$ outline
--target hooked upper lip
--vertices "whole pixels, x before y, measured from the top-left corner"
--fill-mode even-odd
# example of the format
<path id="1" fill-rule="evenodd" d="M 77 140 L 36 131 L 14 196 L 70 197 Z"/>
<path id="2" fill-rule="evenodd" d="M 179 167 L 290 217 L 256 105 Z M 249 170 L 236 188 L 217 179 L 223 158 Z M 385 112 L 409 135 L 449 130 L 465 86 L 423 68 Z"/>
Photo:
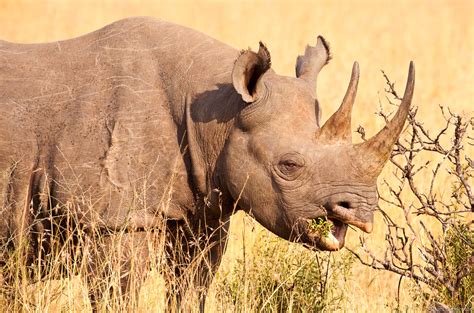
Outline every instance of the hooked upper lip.
<path id="1" fill-rule="evenodd" d="M 373 225 L 372 221 L 373 215 L 370 215 L 370 218 L 364 218 L 364 220 L 360 217 L 356 216 L 355 212 L 362 209 L 347 208 L 339 205 L 334 205 L 327 209 L 327 217 L 331 219 L 331 218 L 336 219 L 344 223 L 352 225 L 358 228 L 367 233 L 371 233 L 373 229 Z"/>
<path id="2" fill-rule="evenodd" d="M 333 205 L 328 211 L 327 209 L 325 215 L 310 219 L 306 219 L 308 223 L 307 232 L 309 239 L 318 245 L 317 246 L 323 249 L 332 251 L 341 249 L 344 246 L 346 233 L 349 225 L 352 225 L 367 233 L 371 232 L 373 228 L 373 224 L 372 221 L 365 221 L 355 216 L 354 209 L 349 209 L 345 207 L 337 205 Z M 310 227 L 313 223 L 319 223 L 320 219 L 324 219 L 327 226 L 325 231 L 318 230 L 318 226 L 314 227 Z"/>

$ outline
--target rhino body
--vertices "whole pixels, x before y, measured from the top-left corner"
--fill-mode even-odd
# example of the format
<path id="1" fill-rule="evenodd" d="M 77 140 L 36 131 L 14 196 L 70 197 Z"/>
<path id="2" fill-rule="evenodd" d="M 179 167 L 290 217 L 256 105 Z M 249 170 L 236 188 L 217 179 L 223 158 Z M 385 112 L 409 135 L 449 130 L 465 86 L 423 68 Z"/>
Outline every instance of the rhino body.
<path id="1" fill-rule="evenodd" d="M 322 37 L 297 60 L 297 78 L 279 76 L 270 67 L 271 62 L 268 50 L 261 44 L 258 53 L 238 50 L 191 29 L 155 19 L 142 17 L 119 21 L 87 35 L 70 40 L 41 44 L 17 44 L 0 41 L 0 179 L 1 202 L 0 239 L 3 261 L 25 238 L 29 241 L 28 251 L 33 258 L 48 249 L 44 239 L 51 231 L 51 218 L 61 220 L 67 215 L 83 229 L 99 229 L 109 233 L 126 228 L 127 244 L 134 243 L 143 249 L 144 260 L 149 257 L 141 231 L 161 227 L 165 219 L 173 248 L 187 251 L 189 265 L 195 258 L 192 249 L 174 236 L 181 230 L 182 236 L 198 238 L 207 251 L 194 284 L 207 288 L 224 252 L 229 218 L 237 210 L 242 209 L 251 214 L 264 226 L 281 237 L 324 250 L 336 250 L 342 247 L 348 223 L 370 232 L 376 199 L 376 179 L 403 125 L 413 92 L 413 71 L 412 67 L 405 97 L 394 119 L 374 138 L 362 144 L 354 145 L 350 143 L 350 111 L 357 87 L 358 65 L 354 65 L 351 81 L 340 109 L 321 128 L 315 86 L 318 71 L 330 60 L 329 48 Z M 321 217 L 329 218 L 334 228 L 328 239 L 311 233 L 306 222 Z M 125 278 L 122 288 L 126 291 L 128 282 Z M 91 277 L 98 275 L 91 266 Z"/>

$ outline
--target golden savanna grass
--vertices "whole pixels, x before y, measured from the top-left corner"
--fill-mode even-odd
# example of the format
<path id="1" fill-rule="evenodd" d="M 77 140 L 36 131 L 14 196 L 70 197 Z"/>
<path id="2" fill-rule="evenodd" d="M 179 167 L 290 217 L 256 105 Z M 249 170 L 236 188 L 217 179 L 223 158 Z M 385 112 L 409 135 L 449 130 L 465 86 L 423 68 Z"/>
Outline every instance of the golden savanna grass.
<path id="1" fill-rule="evenodd" d="M 447 105 L 455 112 L 468 116 L 474 116 L 474 1 L 366 1 L 209 1 L 111 1 L 44 1 L 0 0 L 0 39 L 17 42 L 43 42 L 71 38 L 97 29 L 115 20 L 129 16 L 146 15 L 157 17 L 191 27 L 240 49 L 250 47 L 257 50 L 258 40 L 264 41 L 271 52 L 273 68 L 280 74 L 294 75 L 294 66 L 297 55 L 302 53 L 307 43 L 314 45 L 317 34 L 322 34 L 331 44 L 333 59 L 318 77 L 318 97 L 323 109 L 323 121 L 338 107 L 347 86 L 353 61 L 358 60 L 361 70 L 361 78 L 353 118 L 353 128 L 363 124 L 369 136 L 384 126 L 382 120 L 374 115 L 380 102 L 385 103 L 385 82 L 379 70 L 383 69 L 396 84 L 398 91 L 403 91 L 410 59 L 416 63 L 416 86 L 413 104 L 419 106 L 418 116 L 429 126 L 435 128 L 442 126 L 443 119 L 437 105 Z M 398 279 L 393 275 L 372 270 L 354 263 L 352 279 L 337 281 L 337 287 L 344 291 L 345 297 L 341 307 L 345 310 L 375 312 L 394 309 Z M 57 311 L 61 308 L 76 311 L 87 309 L 87 293 L 78 280 L 63 280 L 36 286 L 28 286 L 42 304 L 33 310 Z M 272 237 L 269 233 L 238 213 L 232 220 L 229 246 L 218 275 L 224 277 L 242 257 L 245 246 L 248 254 L 257 243 Z M 164 286 L 158 275 L 151 275 L 140 295 L 140 311 L 158 311 L 163 305 Z M 374 231 L 370 236 L 373 246 L 381 245 L 384 239 L 384 225 L 378 220 Z M 211 288 L 207 309 L 210 313 L 215 309 L 224 310 L 216 296 L 215 283 Z M 401 293 L 401 306 L 409 311 L 414 309 L 406 284 Z M 348 234 L 350 247 L 358 244 L 353 231 Z M 63 295 L 50 303 L 53 290 Z M 474 156 L 473 149 L 466 146 L 465 154 Z M 440 195 L 449 193 L 438 186 Z"/>

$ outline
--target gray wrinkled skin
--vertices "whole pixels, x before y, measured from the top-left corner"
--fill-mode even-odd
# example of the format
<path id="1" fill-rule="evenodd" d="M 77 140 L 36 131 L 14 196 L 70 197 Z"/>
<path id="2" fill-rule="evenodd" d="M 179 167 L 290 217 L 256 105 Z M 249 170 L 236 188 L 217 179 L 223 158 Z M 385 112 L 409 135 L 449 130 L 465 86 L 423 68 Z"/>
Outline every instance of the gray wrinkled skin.
<path id="1" fill-rule="evenodd" d="M 53 214 L 70 214 L 81 227 L 113 230 L 127 225 L 134 243 L 141 230 L 160 226 L 164 216 L 172 233 L 186 223 L 195 237 L 203 238 L 201 244 L 213 244 L 207 256 L 213 267 L 202 266 L 194 284 L 207 288 L 225 250 L 228 219 L 237 208 L 250 213 L 266 228 L 281 237 L 321 250 L 337 250 L 343 247 L 348 223 L 370 233 L 377 203 L 376 180 L 404 124 L 413 93 L 414 69 L 411 64 L 405 97 L 395 117 L 372 139 L 357 145 L 351 143 L 350 111 L 355 97 L 359 75 L 358 64 L 354 64 L 351 80 L 340 109 L 320 128 L 320 110 L 315 91 L 318 72 L 331 59 L 328 45 L 320 36 L 315 47 L 308 46 L 304 55 L 297 57 L 296 77 L 279 76 L 271 68 L 270 54 L 262 43 L 258 52 L 239 51 L 194 30 L 151 18 L 132 18 L 116 22 L 90 34 L 71 40 L 41 44 L 17 44 L 0 41 L 0 179 L 1 202 L 0 242 L 15 247 L 21 238 L 32 237 L 30 229 L 39 233 L 47 228 L 39 218 Z M 328 238 L 313 232 L 307 227 L 310 220 L 326 216 L 334 225 Z M 171 235 L 173 246 L 189 254 L 189 263 L 195 257 L 191 249 Z M 33 245 L 30 250 L 34 256 L 41 247 Z M 225 231 L 213 232 L 219 226 Z"/>

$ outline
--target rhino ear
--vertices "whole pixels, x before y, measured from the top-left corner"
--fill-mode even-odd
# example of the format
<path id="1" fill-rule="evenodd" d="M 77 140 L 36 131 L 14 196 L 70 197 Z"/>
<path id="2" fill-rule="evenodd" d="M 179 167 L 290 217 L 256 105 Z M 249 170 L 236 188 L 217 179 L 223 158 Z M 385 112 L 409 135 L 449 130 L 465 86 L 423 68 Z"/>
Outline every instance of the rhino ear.
<path id="1" fill-rule="evenodd" d="M 298 56 L 296 64 L 296 76 L 308 82 L 310 85 L 315 87 L 317 78 L 318 75 L 323 66 L 327 64 L 331 58 L 331 54 L 328 42 L 321 36 L 318 36 L 316 45 L 313 47 L 308 45 L 305 50 L 304 55 Z"/>
<path id="2" fill-rule="evenodd" d="M 232 80 L 235 90 L 241 95 L 243 100 L 248 103 L 254 102 L 258 97 L 258 82 L 265 72 L 271 68 L 271 59 L 269 51 L 262 42 L 260 42 L 259 51 L 256 53 L 250 50 L 244 50 L 240 55 L 235 62 L 232 73 Z"/>

